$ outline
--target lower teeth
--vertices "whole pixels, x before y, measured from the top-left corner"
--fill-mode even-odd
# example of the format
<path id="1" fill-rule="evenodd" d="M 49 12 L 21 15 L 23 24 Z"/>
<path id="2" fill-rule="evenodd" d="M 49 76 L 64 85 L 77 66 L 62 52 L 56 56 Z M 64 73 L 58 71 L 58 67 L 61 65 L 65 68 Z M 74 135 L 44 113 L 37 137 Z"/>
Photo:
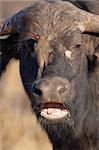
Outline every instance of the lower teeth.
<path id="1" fill-rule="evenodd" d="M 56 119 L 60 119 L 64 117 L 69 115 L 69 111 L 65 109 L 62 109 L 62 110 L 58 108 L 50 108 L 46 109 L 47 108 L 43 109 L 42 108 L 41 115 L 42 117 L 52 120 Z"/>

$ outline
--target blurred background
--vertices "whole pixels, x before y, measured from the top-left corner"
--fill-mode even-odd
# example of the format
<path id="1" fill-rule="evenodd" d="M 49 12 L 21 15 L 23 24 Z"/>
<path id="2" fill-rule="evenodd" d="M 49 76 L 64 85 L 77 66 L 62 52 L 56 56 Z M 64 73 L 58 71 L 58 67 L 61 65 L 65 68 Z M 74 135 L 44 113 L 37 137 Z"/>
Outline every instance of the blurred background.
<path id="1" fill-rule="evenodd" d="M 31 111 L 31 109 L 28 97 L 25 93 L 21 80 L 19 70 L 19 62 L 15 60 L 12 60 L 8 65 L 6 70 L 2 75 L 0 79 L 0 150 L 52 150 L 51 144 L 50 143 L 46 134 L 41 128 L 39 124 L 38 124 L 34 114 Z M 30 5 L 33 3 L 33 0 L 16 0 L 10 1 L 12 0 L 0 0 L 0 18 L 5 18 L 9 16 Z"/>

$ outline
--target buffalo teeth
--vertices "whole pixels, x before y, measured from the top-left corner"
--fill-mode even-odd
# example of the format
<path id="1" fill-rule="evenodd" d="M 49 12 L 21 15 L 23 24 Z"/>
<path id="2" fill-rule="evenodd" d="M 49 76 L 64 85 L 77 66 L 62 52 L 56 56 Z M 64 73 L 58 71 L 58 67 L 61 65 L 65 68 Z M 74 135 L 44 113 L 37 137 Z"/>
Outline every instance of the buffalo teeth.
<path id="1" fill-rule="evenodd" d="M 46 109 L 42 109 L 41 114 L 41 116 L 47 119 L 52 120 L 56 119 L 60 119 L 68 115 L 69 115 L 69 111 L 65 109 L 62 110 L 57 108 L 50 108 Z"/>
<path id="2" fill-rule="evenodd" d="M 0 38 L 1 40 L 6 39 L 11 35 L 9 34 L 10 35 L 6 35 L 0 36 Z"/>

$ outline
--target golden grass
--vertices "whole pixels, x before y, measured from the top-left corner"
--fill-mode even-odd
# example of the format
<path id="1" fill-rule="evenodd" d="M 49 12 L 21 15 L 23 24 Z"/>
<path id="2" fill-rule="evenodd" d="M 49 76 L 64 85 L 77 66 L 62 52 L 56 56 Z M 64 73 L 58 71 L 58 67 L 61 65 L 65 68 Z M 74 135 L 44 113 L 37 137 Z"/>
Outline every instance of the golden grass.
<path id="1" fill-rule="evenodd" d="M 14 61 L 13 62 L 13 63 L 8 66 L 8 69 L 5 75 L 4 74 L 0 83 L 0 150 L 52 150 L 51 144 L 50 143 L 46 134 L 41 128 L 36 119 L 34 114 L 32 114 L 30 107 L 29 101 L 26 95 L 25 94 L 24 90 L 20 81 L 18 65 L 20 65 Z"/>

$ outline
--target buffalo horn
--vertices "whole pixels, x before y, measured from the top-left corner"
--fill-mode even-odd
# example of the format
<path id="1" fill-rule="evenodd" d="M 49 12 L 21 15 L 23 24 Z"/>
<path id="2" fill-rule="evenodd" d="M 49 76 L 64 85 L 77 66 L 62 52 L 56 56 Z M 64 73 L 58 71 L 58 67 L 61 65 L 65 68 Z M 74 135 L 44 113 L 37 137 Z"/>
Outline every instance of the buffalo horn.
<path id="1" fill-rule="evenodd" d="M 80 32 L 90 32 L 99 33 L 99 15 L 98 15 L 91 13 L 83 11 L 82 12 L 83 16 L 82 14 L 83 18 L 82 16 L 82 20 L 79 24 L 78 22 L 79 29 L 82 31 Z"/>

